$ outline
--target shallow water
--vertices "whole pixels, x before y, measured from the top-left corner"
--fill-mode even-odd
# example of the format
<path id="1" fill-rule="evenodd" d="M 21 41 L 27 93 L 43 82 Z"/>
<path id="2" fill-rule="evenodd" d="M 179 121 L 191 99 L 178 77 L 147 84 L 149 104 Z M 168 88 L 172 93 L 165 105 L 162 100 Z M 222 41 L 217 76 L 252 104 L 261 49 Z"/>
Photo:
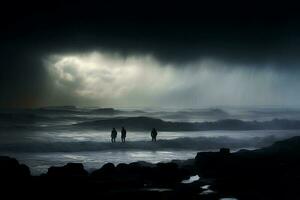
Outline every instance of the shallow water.
<path id="1" fill-rule="evenodd" d="M 110 132 L 90 130 L 80 130 L 76 131 L 60 130 L 55 131 L 31 131 L 5 132 L 0 134 L 0 144 L 8 143 L 25 142 L 90 142 L 88 141 L 97 142 L 110 142 Z M 158 139 L 163 140 L 169 140 L 181 138 L 212 137 L 219 137 L 224 136 L 232 138 L 239 139 L 258 137 L 266 137 L 270 136 L 279 137 L 289 137 L 293 136 L 300 135 L 300 130 L 258 130 L 236 131 L 218 130 L 213 131 L 201 131 L 159 132 Z M 126 141 L 151 141 L 150 133 L 142 131 L 131 131 L 127 133 Z M 120 140 L 120 132 L 118 132 L 117 141 L 118 143 Z"/>
<path id="2" fill-rule="evenodd" d="M 193 176 L 190 176 L 189 179 L 185 180 L 184 179 L 181 183 L 187 184 L 192 183 L 199 180 L 201 178 L 197 175 Z"/>
<path id="3" fill-rule="evenodd" d="M 16 158 L 22 163 L 26 164 L 31 168 L 32 174 L 37 175 L 41 173 L 45 173 L 50 166 L 60 166 L 64 165 L 69 162 L 73 162 L 82 163 L 88 171 L 100 168 L 104 164 L 110 162 L 115 164 L 124 163 L 129 163 L 137 161 L 144 161 L 154 163 L 163 162 L 167 162 L 172 160 L 179 159 L 183 160 L 185 159 L 194 158 L 197 152 L 195 151 L 103 151 L 99 152 L 77 152 L 65 153 L 61 152 L 53 153 L 14 153 L 8 152 L 5 154 Z"/>

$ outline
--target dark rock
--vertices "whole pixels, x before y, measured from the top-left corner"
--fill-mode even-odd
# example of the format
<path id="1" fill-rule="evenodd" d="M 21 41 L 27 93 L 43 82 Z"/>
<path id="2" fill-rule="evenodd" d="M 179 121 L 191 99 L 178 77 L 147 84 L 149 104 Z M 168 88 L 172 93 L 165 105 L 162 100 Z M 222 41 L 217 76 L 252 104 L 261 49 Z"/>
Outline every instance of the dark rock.
<path id="1" fill-rule="evenodd" d="M 19 163 L 16 159 L 5 156 L 0 156 L 0 177 L 4 178 L 5 177 L 11 177 L 9 178 L 16 177 L 29 177 L 30 175 L 30 170 L 27 166 L 23 164 L 19 164 Z"/>
<path id="2" fill-rule="evenodd" d="M 121 163 L 116 166 L 116 170 L 121 171 L 125 171 L 129 168 L 128 165 L 129 164 Z"/>
<path id="3" fill-rule="evenodd" d="M 274 154 L 274 153 L 286 156 L 300 157 L 300 136 L 296 136 L 282 141 L 278 141 L 276 142 L 272 145 L 268 147 L 257 150 L 257 152 L 263 153 Z"/>
<path id="4" fill-rule="evenodd" d="M 180 168 L 177 167 L 179 166 L 175 163 L 158 163 L 156 168 L 154 168 L 150 178 L 155 184 L 164 185 L 170 185 L 178 183 L 185 179 L 189 178 L 190 174 L 187 170 Z"/>
<path id="5" fill-rule="evenodd" d="M 91 177 L 101 179 L 110 179 L 115 177 L 116 175 L 116 169 L 113 163 L 108 163 L 104 165 L 103 164 L 102 168 L 98 169 L 91 173 Z"/>
<path id="6" fill-rule="evenodd" d="M 230 154 L 230 149 L 228 148 L 221 148 L 220 151 L 221 154 L 226 154 L 224 155 L 229 154 Z"/>
<path id="7" fill-rule="evenodd" d="M 60 167 L 50 167 L 48 170 L 47 174 L 48 176 L 57 177 L 83 177 L 88 175 L 88 173 L 84 168 L 84 166 L 80 163 L 68 163 L 67 165 Z"/>
<path id="8" fill-rule="evenodd" d="M 278 142 L 269 147 L 252 151 L 240 151 L 236 153 L 209 152 L 198 153 L 195 159 L 195 163 L 200 176 L 205 177 L 215 178 L 216 182 L 214 189 L 224 196 L 234 196 L 238 199 L 294 199 L 299 197 L 300 193 L 296 186 L 300 184 L 300 158 L 299 154 L 300 146 L 300 137 L 295 137 L 290 139 Z"/>

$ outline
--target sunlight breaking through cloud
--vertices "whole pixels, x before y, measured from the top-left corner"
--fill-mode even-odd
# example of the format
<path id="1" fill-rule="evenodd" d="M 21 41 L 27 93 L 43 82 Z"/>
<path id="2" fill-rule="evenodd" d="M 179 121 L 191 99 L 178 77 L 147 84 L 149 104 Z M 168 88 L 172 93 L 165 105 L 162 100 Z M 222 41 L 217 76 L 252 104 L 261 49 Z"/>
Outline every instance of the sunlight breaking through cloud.
<path id="1" fill-rule="evenodd" d="M 270 105 L 293 104 L 297 95 L 289 93 L 284 87 L 293 87 L 291 89 L 295 89 L 299 87 L 297 83 L 297 77 L 290 74 L 277 73 L 274 69 L 266 67 L 262 69 L 245 67 L 241 66 L 237 67 L 229 66 L 223 63 L 208 59 L 195 62 L 182 66 L 163 64 L 151 56 L 130 56 L 124 57 L 117 54 L 112 54 L 97 52 L 78 54 L 52 55 L 45 62 L 50 76 L 53 81 L 53 93 L 60 98 L 66 99 L 65 104 L 72 104 L 110 106 L 172 106 L 191 107 L 223 105 Z"/>
<path id="2" fill-rule="evenodd" d="M 81 97 L 95 100 L 110 101 L 121 99 L 125 101 L 129 98 L 136 96 L 140 97 L 143 96 L 148 97 L 144 99 L 144 102 L 147 98 L 151 98 L 151 94 L 162 95 L 169 87 L 173 80 L 174 72 L 172 66 L 165 66 L 162 68 L 156 60 L 149 56 L 141 57 L 131 57 L 123 58 L 117 55 L 111 55 L 94 52 L 90 54 L 76 55 L 61 55 L 52 56 L 48 61 L 48 68 L 51 75 L 55 82 L 55 86 L 59 89 L 64 89 L 70 92 L 74 95 Z"/>

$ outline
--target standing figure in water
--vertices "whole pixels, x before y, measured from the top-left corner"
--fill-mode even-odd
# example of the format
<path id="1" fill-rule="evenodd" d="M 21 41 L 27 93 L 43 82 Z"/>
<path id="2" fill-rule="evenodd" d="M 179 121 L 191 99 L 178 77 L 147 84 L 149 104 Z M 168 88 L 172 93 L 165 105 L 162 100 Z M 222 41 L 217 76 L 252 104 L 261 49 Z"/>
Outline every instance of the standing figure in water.
<path id="1" fill-rule="evenodd" d="M 111 142 L 114 143 L 116 142 L 117 132 L 115 128 L 113 128 L 111 132 Z"/>
<path id="2" fill-rule="evenodd" d="M 126 130 L 123 126 L 121 132 L 121 138 L 123 144 L 125 142 L 126 134 Z"/>
<path id="3" fill-rule="evenodd" d="M 152 142 L 156 142 L 156 138 L 158 133 L 157 132 L 155 128 L 153 128 L 151 132 Z"/>

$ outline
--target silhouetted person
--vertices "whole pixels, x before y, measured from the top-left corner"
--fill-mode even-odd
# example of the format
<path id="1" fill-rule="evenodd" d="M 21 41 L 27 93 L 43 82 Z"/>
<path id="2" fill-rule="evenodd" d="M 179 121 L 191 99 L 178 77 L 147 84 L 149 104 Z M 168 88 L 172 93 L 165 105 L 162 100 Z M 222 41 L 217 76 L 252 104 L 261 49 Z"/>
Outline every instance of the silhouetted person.
<path id="1" fill-rule="evenodd" d="M 122 128 L 121 133 L 121 139 L 124 144 L 126 137 L 126 130 L 123 126 Z"/>
<path id="2" fill-rule="evenodd" d="M 155 142 L 156 142 L 156 140 L 157 134 L 158 134 L 156 129 L 154 127 L 151 132 L 152 141 Z"/>
<path id="3" fill-rule="evenodd" d="M 116 142 L 117 132 L 115 128 L 113 128 L 111 132 L 111 142 L 114 143 Z"/>

